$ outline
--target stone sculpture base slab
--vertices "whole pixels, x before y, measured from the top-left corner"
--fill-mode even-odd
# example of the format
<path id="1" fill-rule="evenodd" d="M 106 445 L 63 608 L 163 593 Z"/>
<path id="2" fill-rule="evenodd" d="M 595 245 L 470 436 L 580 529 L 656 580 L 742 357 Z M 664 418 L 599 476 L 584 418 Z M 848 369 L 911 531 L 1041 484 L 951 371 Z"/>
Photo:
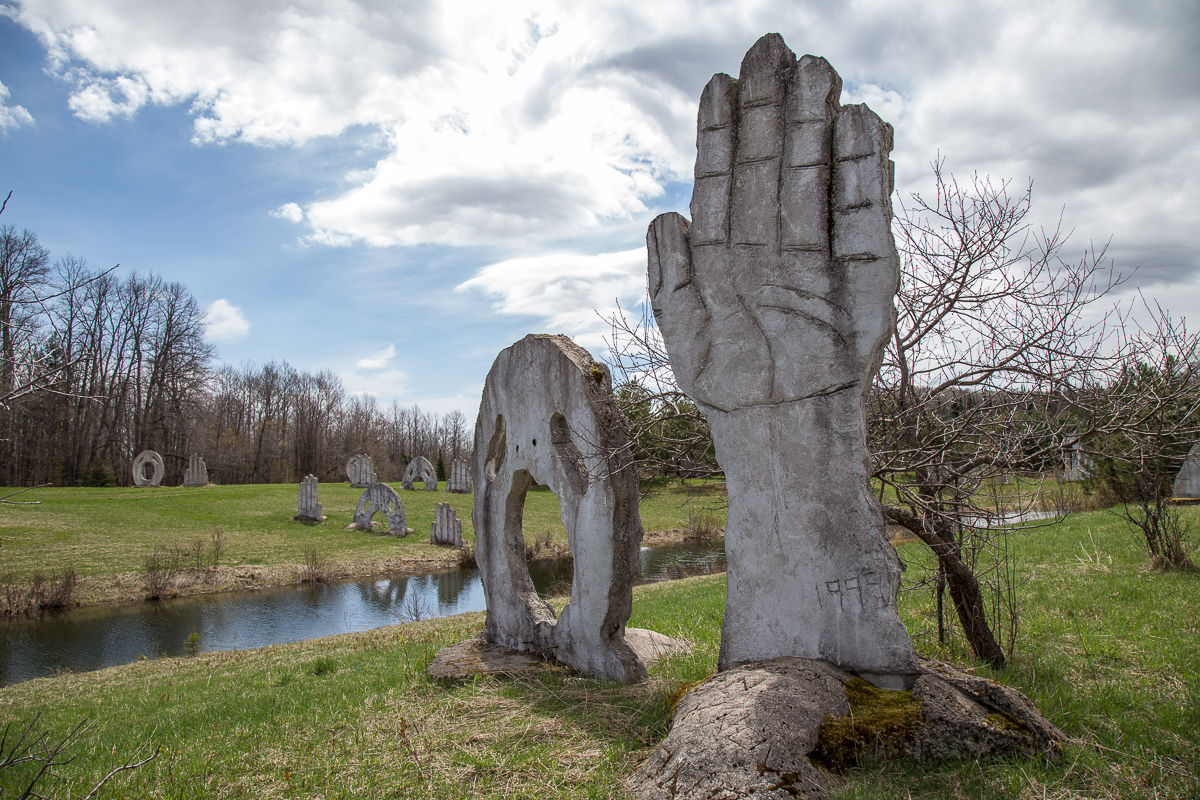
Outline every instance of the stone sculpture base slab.
<path id="1" fill-rule="evenodd" d="M 309 516 L 297 515 L 292 518 L 294 521 L 321 522 L 327 519 L 327 516 L 323 515 L 318 518 Z"/>
<path id="2" fill-rule="evenodd" d="M 676 705 L 668 736 L 638 771 L 626 780 L 626 789 L 643 800 L 688 800 L 704 798 L 772 800 L 825 798 L 829 793 L 821 766 L 836 769 L 865 756 L 902 758 L 923 762 L 1015 755 L 1057 754 L 1066 737 L 1017 690 L 965 673 L 941 662 L 921 662 L 921 674 L 910 691 L 883 691 L 825 662 L 800 658 L 781 658 L 724 671 L 688 691 Z"/>
<path id="3" fill-rule="evenodd" d="M 522 677 L 535 675 L 552 664 L 528 653 L 522 653 L 489 643 L 480 635 L 440 650 L 427 669 L 432 679 L 451 681 L 466 680 L 478 675 L 492 675 L 502 677 Z M 648 665 L 663 657 L 688 651 L 690 647 L 679 641 L 655 631 L 627 627 L 624 640 L 632 647 L 644 664 Z"/>
<path id="4" fill-rule="evenodd" d="M 370 530 L 398 536 L 402 535 L 399 530 L 393 531 L 389 530 L 386 524 L 374 521 L 370 523 Z M 343 528 L 343 530 L 354 530 L 367 531 L 367 528 L 355 523 L 351 523 Z M 415 529 L 407 527 L 405 535 L 414 533 Z"/>

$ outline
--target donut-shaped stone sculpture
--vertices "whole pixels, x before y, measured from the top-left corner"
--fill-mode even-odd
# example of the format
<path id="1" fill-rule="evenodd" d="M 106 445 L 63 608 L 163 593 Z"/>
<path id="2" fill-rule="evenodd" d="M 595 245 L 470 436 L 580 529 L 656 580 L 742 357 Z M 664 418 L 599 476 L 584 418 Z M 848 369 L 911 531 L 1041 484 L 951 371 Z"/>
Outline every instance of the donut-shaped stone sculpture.
<path id="1" fill-rule="evenodd" d="M 146 450 L 138 455 L 134 461 L 132 470 L 135 487 L 159 487 L 164 477 L 164 463 L 162 457 L 156 451 Z M 147 465 L 152 466 L 151 475 L 148 479 L 145 473 Z"/>
<path id="2" fill-rule="evenodd" d="M 488 610 L 484 637 L 493 644 L 558 660 L 587 675 L 623 681 L 645 679 L 647 669 L 625 639 L 643 531 L 638 512 L 637 476 L 630 451 L 628 425 L 613 398 L 609 372 L 565 336 L 530 335 L 500 353 L 486 380 L 475 431 L 473 520 L 477 555 Z M 562 519 L 574 559 L 571 600 L 559 616 L 536 593 L 526 566 L 522 519 L 526 491 L 536 483 L 549 486 L 560 501 Z"/>

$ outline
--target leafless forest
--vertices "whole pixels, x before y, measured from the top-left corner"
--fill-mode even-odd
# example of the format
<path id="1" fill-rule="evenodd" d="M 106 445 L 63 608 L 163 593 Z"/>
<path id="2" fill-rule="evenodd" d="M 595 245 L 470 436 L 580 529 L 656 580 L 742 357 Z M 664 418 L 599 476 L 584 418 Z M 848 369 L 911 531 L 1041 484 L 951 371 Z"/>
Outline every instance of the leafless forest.
<path id="1" fill-rule="evenodd" d="M 466 417 L 459 411 L 439 416 L 416 407 L 379 407 L 373 399 L 348 395 L 333 372 L 303 373 L 285 363 L 218 365 L 205 338 L 203 312 L 186 286 L 155 275 L 96 270 L 70 255 L 52 262 L 34 233 L 0 226 L 0 485 L 129 485 L 132 461 L 144 448 L 159 451 L 166 464 L 165 485 L 179 484 L 191 453 L 204 456 L 211 480 L 220 484 L 293 482 L 310 473 L 322 480 L 345 481 L 344 467 L 349 456 L 363 451 L 371 455 L 380 479 L 397 481 L 410 458 L 421 454 L 436 464 L 467 453 L 471 446 Z"/>

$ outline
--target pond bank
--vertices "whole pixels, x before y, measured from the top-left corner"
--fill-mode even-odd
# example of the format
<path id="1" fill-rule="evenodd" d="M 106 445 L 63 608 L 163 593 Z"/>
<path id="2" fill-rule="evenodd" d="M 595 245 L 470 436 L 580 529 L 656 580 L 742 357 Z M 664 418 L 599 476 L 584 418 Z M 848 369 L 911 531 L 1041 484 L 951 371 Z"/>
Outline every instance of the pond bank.
<path id="1" fill-rule="evenodd" d="M 343 561 L 321 558 L 310 564 L 259 565 L 253 564 L 181 569 L 164 582 L 161 599 L 223 593 L 254 592 L 271 588 L 385 575 L 402 577 L 455 568 L 463 563 L 463 550 L 447 548 L 437 556 L 392 556 Z M 147 601 L 147 576 L 143 571 L 97 576 L 82 576 L 77 579 L 72 607 L 133 604 Z M 571 554 L 564 542 L 527 544 L 530 561 L 559 558 Z M 643 546 L 677 544 L 688 540 L 688 530 L 676 528 L 645 533 Z"/>

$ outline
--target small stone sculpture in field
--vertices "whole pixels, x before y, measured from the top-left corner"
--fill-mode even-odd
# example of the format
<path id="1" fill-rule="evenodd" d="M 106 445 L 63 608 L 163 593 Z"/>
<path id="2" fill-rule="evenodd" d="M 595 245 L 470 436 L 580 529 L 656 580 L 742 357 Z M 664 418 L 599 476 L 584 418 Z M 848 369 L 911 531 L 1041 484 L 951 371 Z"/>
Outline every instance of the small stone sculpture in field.
<path id="1" fill-rule="evenodd" d="M 346 471 L 348 477 L 353 488 L 366 488 L 378 482 L 373 467 L 372 459 L 367 454 L 359 454 L 350 458 L 347 464 Z"/>
<path id="2" fill-rule="evenodd" d="M 208 482 L 208 478 L 206 465 L 203 459 L 198 455 L 193 454 L 189 460 L 189 466 L 185 472 L 183 483 L 184 487 L 200 487 L 207 486 Z"/>
<path id="3" fill-rule="evenodd" d="M 148 487 L 159 487 L 164 477 L 164 463 L 161 455 L 154 451 L 146 450 L 137 456 L 133 463 L 133 478 L 135 486 L 143 488 Z M 151 469 L 151 474 L 148 478 L 145 472 L 148 465 Z"/>
<path id="4" fill-rule="evenodd" d="M 323 509 L 322 505 L 318 500 L 318 479 L 311 474 L 302 479 L 299 487 L 298 506 L 298 513 L 294 519 L 304 521 L 313 521 L 320 522 L 327 518 L 322 514 Z"/>
<path id="5" fill-rule="evenodd" d="M 426 458 L 419 456 L 411 460 L 402 477 L 402 487 L 407 490 L 414 490 L 413 482 L 422 481 L 425 491 L 436 491 L 438 487 L 436 472 L 432 464 Z"/>
<path id="6" fill-rule="evenodd" d="M 457 517 L 455 509 L 448 503 L 437 503 L 435 510 L 435 519 L 431 526 L 430 543 L 446 545 L 458 548 L 463 547 L 462 531 L 461 522 Z"/>
<path id="7" fill-rule="evenodd" d="M 361 496 L 356 508 L 353 521 L 348 529 L 372 530 L 372 517 L 382 510 L 388 523 L 388 534 L 396 536 L 405 536 L 408 532 L 405 513 L 400 496 L 392 487 L 384 483 L 376 483 L 365 490 Z"/>

